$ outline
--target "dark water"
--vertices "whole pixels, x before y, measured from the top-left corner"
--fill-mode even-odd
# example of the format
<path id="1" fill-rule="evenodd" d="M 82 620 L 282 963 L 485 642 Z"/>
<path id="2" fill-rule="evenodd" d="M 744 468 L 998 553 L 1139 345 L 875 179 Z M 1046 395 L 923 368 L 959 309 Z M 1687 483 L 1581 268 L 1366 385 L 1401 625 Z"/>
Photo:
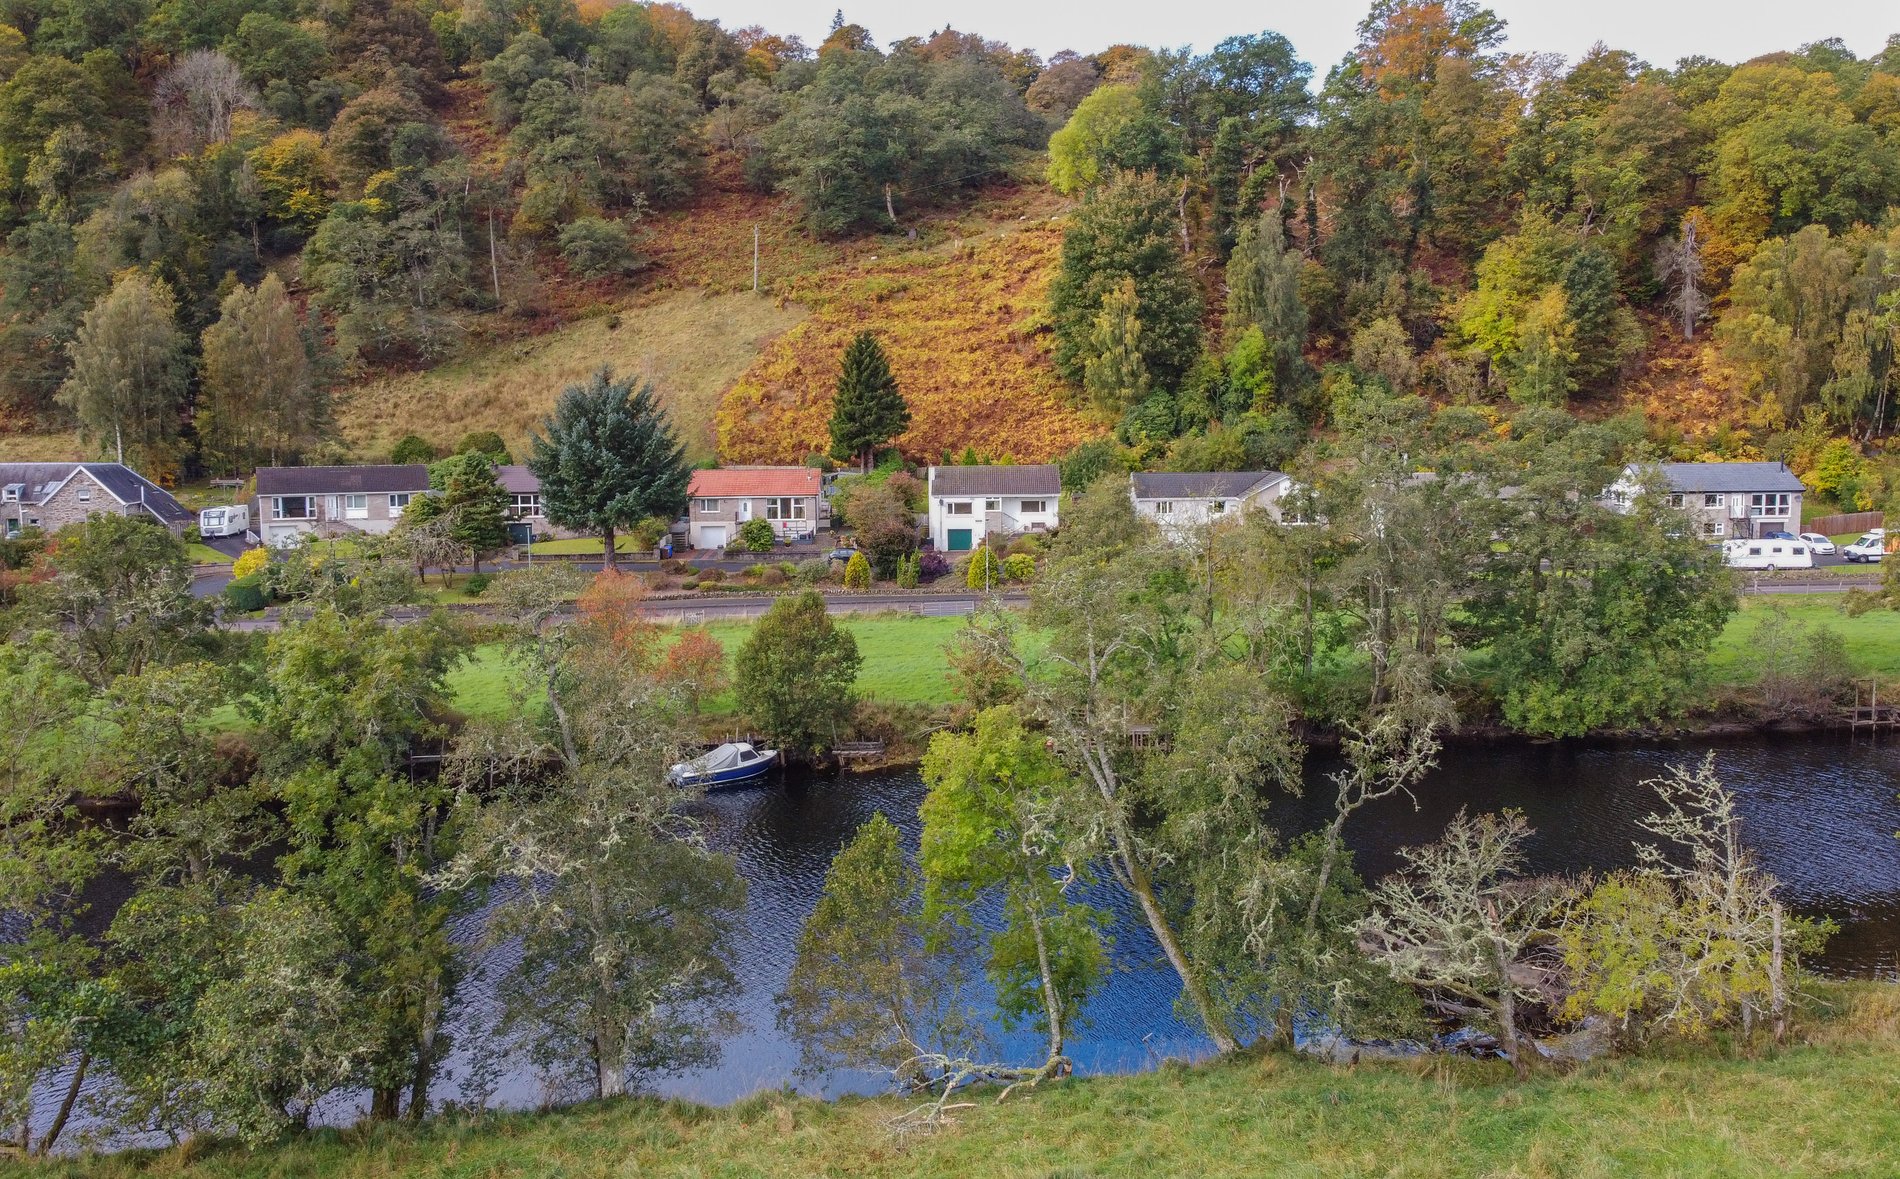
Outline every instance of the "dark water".
<path id="1" fill-rule="evenodd" d="M 1449 750 L 1413 800 L 1395 796 L 1355 815 L 1347 832 L 1360 872 L 1372 880 L 1396 867 L 1398 848 L 1433 840 L 1461 806 L 1476 812 L 1518 807 L 1536 830 L 1529 847 L 1533 871 L 1572 874 L 1631 864 L 1638 818 L 1654 808 L 1654 795 L 1641 781 L 1713 752 L 1720 777 L 1739 799 L 1748 844 L 1783 884 L 1783 899 L 1801 913 L 1830 916 L 1843 927 L 1812 967 L 1839 975 L 1891 975 L 1900 967 L 1900 744 L 1834 739 L 1726 745 L 1510 746 Z M 712 795 L 697 806 L 711 845 L 736 857 L 750 890 L 737 956 L 744 1030 L 728 1042 L 718 1065 L 659 1081 L 659 1091 L 716 1103 L 795 1081 L 796 1051 L 774 1028 L 774 1000 L 791 969 L 797 935 L 815 903 L 831 858 L 874 813 L 882 811 L 915 843 L 923 786 L 915 771 L 901 769 Z M 1069 1049 L 1082 1072 L 1124 1071 L 1149 1067 L 1164 1058 L 1204 1056 L 1211 1046 L 1174 1016 L 1177 982 L 1138 916 L 1125 905 L 1114 913 L 1114 972 L 1085 1010 L 1086 1024 Z M 1282 832 L 1307 831 L 1330 818 L 1331 796 L 1323 762 L 1315 762 L 1304 796 L 1274 796 L 1269 809 Z M 554 1097 L 524 1062 L 508 1068 L 493 1096 L 500 1105 L 532 1105 Z M 490 1005 L 488 987 L 477 977 L 462 990 L 463 1044 L 471 1042 Z M 878 1088 L 879 1078 L 844 1074 L 801 1085 L 809 1091 L 831 1094 Z M 998 1056 L 1031 1060 L 1040 1048 L 1031 1034 L 997 1034 Z M 437 1098 L 453 1099 L 466 1058 L 452 1061 Z M 358 1111 L 343 1101 L 325 1112 L 328 1120 L 350 1121 Z M 478 934 L 480 915 L 469 915 L 462 931 L 471 940 Z"/>
<path id="2" fill-rule="evenodd" d="M 1842 975 L 1892 974 L 1900 964 L 1900 745 L 1838 740 L 1802 741 L 1778 744 L 1597 746 L 1523 745 L 1449 750 L 1413 800 L 1395 796 L 1355 815 L 1347 832 L 1359 870 L 1371 880 L 1397 867 L 1399 847 L 1433 840 L 1462 806 L 1476 812 L 1518 807 L 1536 830 L 1529 845 L 1533 871 L 1572 874 L 1632 864 L 1638 818 L 1654 809 L 1654 794 L 1642 781 L 1713 752 L 1721 778 L 1739 798 L 1747 841 L 1798 912 L 1832 917 L 1843 927 L 1813 967 Z M 797 1054 L 774 1028 L 772 1000 L 789 974 L 798 931 L 814 905 L 829 861 L 865 820 L 881 810 L 915 843 L 923 787 L 916 771 L 902 770 L 715 795 L 701 806 L 708 841 L 736 857 L 751 891 L 739 959 L 747 1030 L 730 1043 L 719 1066 L 665 1081 L 663 1090 L 717 1103 L 790 1080 Z M 1170 1056 L 1202 1056 L 1211 1046 L 1174 1016 L 1177 983 L 1139 916 L 1126 906 L 1115 911 L 1115 972 L 1084 1012 L 1089 1022 L 1070 1048 L 1081 1071 L 1137 1070 Z M 1303 797 L 1275 797 L 1269 808 L 1283 832 L 1307 831 L 1331 817 L 1331 790 L 1316 759 Z M 999 1037 L 998 1048 L 1031 1059 L 1039 1045 L 1026 1033 Z M 844 1077 L 814 1087 L 819 1091 L 863 1088 L 868 1079 Z"/>

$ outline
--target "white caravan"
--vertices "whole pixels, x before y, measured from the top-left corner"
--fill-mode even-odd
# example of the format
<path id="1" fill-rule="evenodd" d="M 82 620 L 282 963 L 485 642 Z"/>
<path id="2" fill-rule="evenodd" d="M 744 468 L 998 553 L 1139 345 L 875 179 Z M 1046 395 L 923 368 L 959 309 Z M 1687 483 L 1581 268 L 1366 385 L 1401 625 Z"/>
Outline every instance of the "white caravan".
<path id="1" fill-rule="evenodd" d="M 203 537 L 226 537 L 243 535 L 250 527 L 250 509 L 246 503 L 202 509 L 199 514 L 199 531 Z"/>
<path id="2" fill-rule="evenodd" d="M 1724 548 L 1724 563 L 1731 568 L 1773 571 L 1783 569 L 1801 569 L 1812 568 L 1814 564 L 1811 547 L 1805 542 L 1797 540 L 1759 539 L 1737 539 L 1727 542 Z"/>

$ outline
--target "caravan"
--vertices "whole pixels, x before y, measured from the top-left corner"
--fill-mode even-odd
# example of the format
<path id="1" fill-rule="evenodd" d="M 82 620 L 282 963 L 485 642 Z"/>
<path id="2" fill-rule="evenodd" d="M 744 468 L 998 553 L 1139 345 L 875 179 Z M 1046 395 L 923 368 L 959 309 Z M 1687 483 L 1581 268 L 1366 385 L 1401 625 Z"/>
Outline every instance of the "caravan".
<path id="1" fill-rule="evenodd" d="M 1812 548 L 1804 540 L 1764 539 L 1733 539 L 1724 546 L 1724 564 L 1731 568 L 1769 571 L 1812 568 L 1814 564 Z"/>
<path id="2" fill-rule="evenodd" d="M 248 504 L 237 504 L 202 509 L 199 514 L 199 529 L 201 536 L 216 538 L 242 535 L 250 528 L 250 513 Z"/>

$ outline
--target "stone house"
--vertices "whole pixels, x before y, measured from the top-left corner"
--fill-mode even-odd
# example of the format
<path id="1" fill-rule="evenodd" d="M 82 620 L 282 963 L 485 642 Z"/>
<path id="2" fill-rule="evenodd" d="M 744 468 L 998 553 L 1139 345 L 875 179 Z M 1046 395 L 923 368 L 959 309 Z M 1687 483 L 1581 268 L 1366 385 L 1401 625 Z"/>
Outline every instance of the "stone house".
<path id="1" fill-rule="evenodd" d="M 121 463 L 32 462 L 28 463 L 0 463 L 0 532 L 11 538 L 32 527 L 50 532 L 100 513 L 151 518 L 178 535 L 197 518 L 164 489 Z"/>
<path id="2" fill-rule="evenodd" d="M 256 472 L 256 505 L 252 525 L 268 545 L 294 544 L 303 534 L 335 536 L 358 532 L 376 534 L 388 533 L 400 518 L 403 510 L 414 498 L 430 493 L 428 468 L 423 464 L 310 467 L 262 467 Z"/>
<path id="3" fill-rule="evenodd" d="M 1023 533 L 1050 531 L 1059 525 L 1060 475 L 1056 465 L 1041 464 L 1014 466 L 931 466 L 928 471 L 928 533 L 933 546 L 942 553 L 971 551 L 988 537 L 1005 538 Z"/>
<path id="4" fill-rule="evenodd" d="M 780 541 L 814 541 L 819 531 L 830 527 L 829 503 L 823 492 L 823 473 L 812 467 L 739 466 L 694 471 L 689 484 L 688 543 L 692 549 L 719 550 L 736 541 L 744 524 L 755 519 L 767 520 Z"/>

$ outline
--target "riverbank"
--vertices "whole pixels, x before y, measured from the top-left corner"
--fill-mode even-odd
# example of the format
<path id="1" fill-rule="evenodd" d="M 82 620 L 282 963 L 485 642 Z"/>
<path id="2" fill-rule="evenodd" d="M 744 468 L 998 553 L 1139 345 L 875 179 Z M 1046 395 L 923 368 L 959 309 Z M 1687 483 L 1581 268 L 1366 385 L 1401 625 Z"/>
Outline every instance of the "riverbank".
<path id="1" fill-rule="evenodd" d="M 1684 1177 L 1890 1175 L 1900 1171 L 1900 1109 L 1888 1096 L 1900 1063 L 1900 988 L 1885 983 L 1819 984 L 1817 995 L 1825 1007 L 1782 1048 L 1737 1055 L 1718 1045 L 1607 1060 L 1515 1084 L 1504 1064 L 1440 1058 L 1338 1067 L 1282 1056 L 1259 1056 L 1128 1076 L 1069 1079 L 997 1104 L 992 1093 L 974 1094 L 947 1129 L 898 1141 L 886 1127 L 907 1105 L 894 1098 L 826 1101 L 761 1093 L 722 1108 L 644 1098 L 592 1103 L 553 1112 L 442 1118 L 423 1126 L 324 1132 L 255 1153 L 224 1147 L 134 1153 L 13 1168 L 30 1179 L 288 1179 L 429 1179 L 462 1176 L 586 1179 L 628 1176 L 1150 1176 L 1492 1176 L 1666 1175 Z"/>

